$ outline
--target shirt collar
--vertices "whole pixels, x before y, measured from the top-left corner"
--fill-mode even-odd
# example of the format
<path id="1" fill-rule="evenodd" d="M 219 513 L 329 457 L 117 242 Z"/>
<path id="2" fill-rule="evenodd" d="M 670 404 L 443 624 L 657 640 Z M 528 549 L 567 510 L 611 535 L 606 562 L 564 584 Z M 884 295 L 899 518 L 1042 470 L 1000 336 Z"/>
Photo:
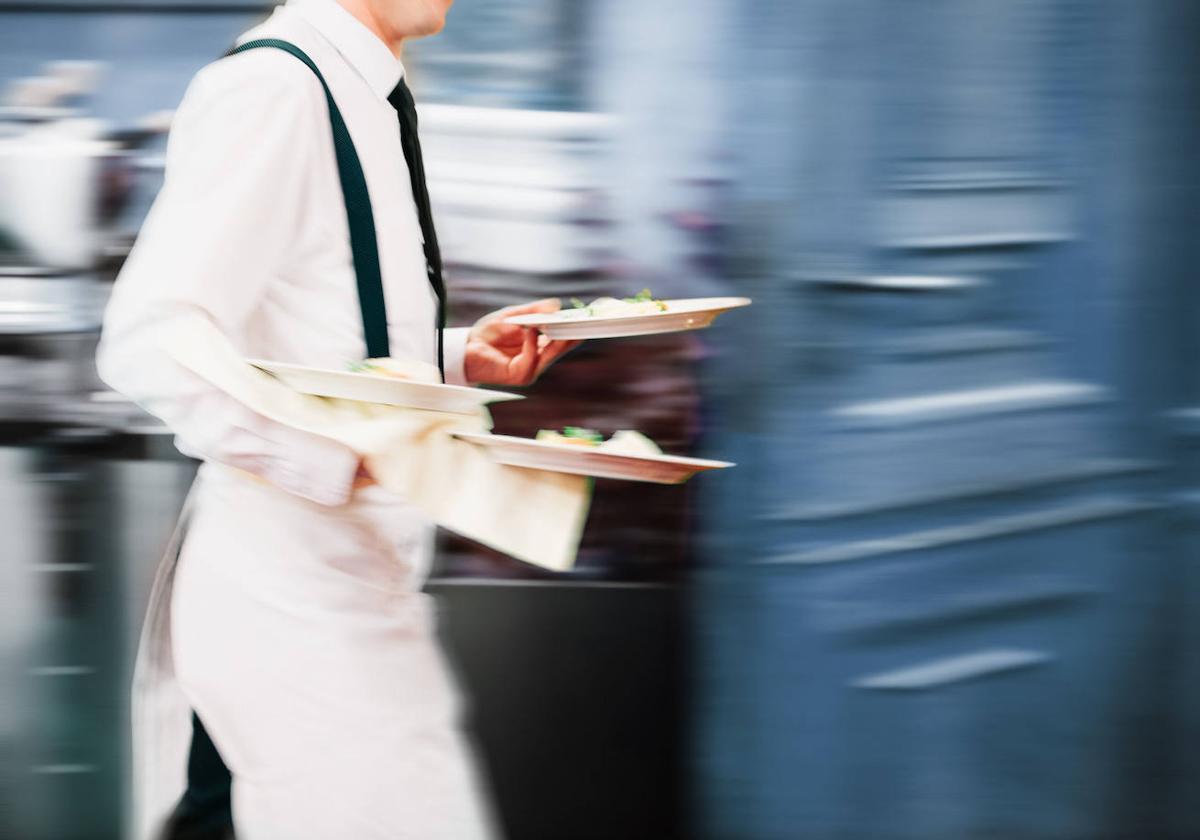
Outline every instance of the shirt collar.
<path id="1" fill-rule="evenodd" d="M 380 38 L 334 0 L 287 0 L 287 7 L 294 10 L 323 35 L 358 73 L 381 99 L 386 99 L 405 74 L 403 64 Z"/>

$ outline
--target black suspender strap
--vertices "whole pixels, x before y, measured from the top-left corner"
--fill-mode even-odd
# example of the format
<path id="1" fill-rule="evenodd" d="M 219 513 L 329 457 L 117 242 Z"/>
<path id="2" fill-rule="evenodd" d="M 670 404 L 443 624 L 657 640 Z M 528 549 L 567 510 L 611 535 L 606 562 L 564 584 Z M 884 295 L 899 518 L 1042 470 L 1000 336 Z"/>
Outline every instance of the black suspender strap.
<path id="1" fill-rule="evenodd" d="M 348 130 L 326 82 L 312 59 L 294 44 L 280 39 L 267 38 L 248 41 L 229 51 L 230 55 L 257 48 L 270 47 L 288 52 L 309 67 L 323 87 L 327 101 L 338 168 L 349 226 L 350 239 L 367 354 L 369 358 L 390 356 L 386 310 L 373 212 L 363 170 Z"/>

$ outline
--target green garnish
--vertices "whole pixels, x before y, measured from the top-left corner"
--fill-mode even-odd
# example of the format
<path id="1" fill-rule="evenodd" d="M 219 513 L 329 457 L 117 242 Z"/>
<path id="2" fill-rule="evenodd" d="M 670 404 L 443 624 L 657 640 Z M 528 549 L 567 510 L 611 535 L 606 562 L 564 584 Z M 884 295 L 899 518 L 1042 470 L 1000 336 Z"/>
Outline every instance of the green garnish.
<path id="1" fill-rule="evenodd" d="M 584 439 L 597 442 L 602 442 L 604 438 L 602 434 L 594 430 L 585 428 L 570 426 L 565 426 L 562 432 L 563 437 L 580 439 Z"/>
<path id="2" fill-rule="evenodd" d="M 654 298 L 652 293 L 647 287 L 632 297 L 617 298 L 603 297 L 597 299 L 589 304 L 575 297 L 569 298 L 572 309 L 566 311 L 581 314 L 588 317 L 615 316 L 625 314 L 621 307 L 613 305 L 620 303 L 632 305 L 651 303 L 655 305 L 659 311 L 667 312 L 668 306 L 664 301 Z"/>

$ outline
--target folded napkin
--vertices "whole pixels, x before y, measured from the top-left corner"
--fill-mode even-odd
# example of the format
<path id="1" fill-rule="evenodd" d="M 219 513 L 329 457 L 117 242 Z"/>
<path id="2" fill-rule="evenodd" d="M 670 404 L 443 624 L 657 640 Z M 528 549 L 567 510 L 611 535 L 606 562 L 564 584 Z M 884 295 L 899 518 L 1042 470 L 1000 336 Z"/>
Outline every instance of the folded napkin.
<path id="1" fill-rule="evenodd" d="M 208 320 L 199 315 L 174 321 L 164 333 L 161 344 L 176 361 L 254 411 L 277 422 L 342 442 L 363 456 L 365 465 L 379 484 L 415 506 L 436 524 L 528 563 L 556 571 L 572 568 L 590 501 L 590 483 L 585 477 L 498 464 L 477 446 L 450 436 L 452 431 L 485 432 L 491 429 L 491 418 L 482 407 L 476 415 L 463 415 L 300 394 L 245 361 L 222 333 Z M 436 368 L 405 360 L 403 369 L 421 379 Z"/>

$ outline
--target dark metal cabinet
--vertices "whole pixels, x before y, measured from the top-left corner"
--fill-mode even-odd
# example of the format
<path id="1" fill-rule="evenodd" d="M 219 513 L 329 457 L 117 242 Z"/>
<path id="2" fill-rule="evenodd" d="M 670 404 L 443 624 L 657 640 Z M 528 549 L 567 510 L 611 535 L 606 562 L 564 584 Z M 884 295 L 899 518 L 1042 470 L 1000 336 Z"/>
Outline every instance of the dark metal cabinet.
<path id="1" fill-rule="evenodd" d="M 685 643 L 680 624 L 681 595 L 675 587 L 661 584 L 548 581 L 478 581 L 447 579 L 431 581 L 428 589 L 439 598 L 443 638 L 453 663 L 458 665 L 469 708 L 466 723 L 477 744 L 505 836 L 518 840 L 610 840 L 614 838 L 683 838 L 682 772 L 685 698 L 680 691 Z"/>
<path id="2" fill-rule="evenodd" d="M 1173 455 L 1163 447 L 1162 412 L 1191 393 L 1167 384 L 1187 345 L 1170 310 L 1196 304 L 1179 257 L 1155 264 L 1171 282 L 1147 282 L 1143 240 L 1190 249 L 1181 226 L 1147 237 L 1148 220 L 1180 199 L 1137 178 L 1152 171 L 1137 143 L 1182 125 L 1194 133 L 1194 108 L 1148 106 L 1127 88 L 1129 77 L 1161 81 L 1168 67 L 1195 74 L 1179 38 L 1162 25 L 1179 7 L 1053 2 L 813 2 L 756 4 L 741 11 L 731 148 L 737 148 L 736 281 L 757 301 L 743 330 L 716 333 L 708 387 L 715 423 L 711 448 L 741 465 L 723 484 L 705 488 L 704 571 L 693 611 L 696 638 L 694 804 L 700 836 L 719 838 L 1058 838 L 1163 835 L 1169 822 L 1166 793 L 1188 777 L 1169 741 L 1193 730 L 1195 691 L 1194 657 L 1182 650 L 1195 598 L 1191 526 L 1178 526 Z M 1168 169 L 1176 179 L 1197 170 L 1177 149 Z"/>
<path id="3" fill-rule="evenodd" d="M 0 496 L 4 501 L 6 589 L 9 630 L 5 635 L 3 740 L 5 744 L 0 835 L 30 839 L 119 838 L 126 823 L 129 788 L 129 692 L 135 648 L 153 569 L 163 550 L 195 468 L 183 458 L 129 457 L 129 446 L 96 433 L 67 430 L 60 434 L 44 433 L 33 447 L 0 449 Z"/>
<path id="4" fill-rule="evenodd" d="M 1166 782 L 1169 787 L 1172 819 L 1171 828 L 1180 837 L 1193 836 L 1200 832 L 1200 737 L 1200 649 L 1195 640 L 1200 639 L 1200 610 L 1196 609 L 1196 599 L 1200 589 L 1200 406 L 1179 413 L 1176 417 L 1178 463 L 1180 468 L 1177 505 L 1172 531 L 1175 569 L 1172 577 L 1174 597 L 1171 602 L 1174 631 L 1163 664 L 1172 703 L 1171 714 L 1175 725 Z"/>

